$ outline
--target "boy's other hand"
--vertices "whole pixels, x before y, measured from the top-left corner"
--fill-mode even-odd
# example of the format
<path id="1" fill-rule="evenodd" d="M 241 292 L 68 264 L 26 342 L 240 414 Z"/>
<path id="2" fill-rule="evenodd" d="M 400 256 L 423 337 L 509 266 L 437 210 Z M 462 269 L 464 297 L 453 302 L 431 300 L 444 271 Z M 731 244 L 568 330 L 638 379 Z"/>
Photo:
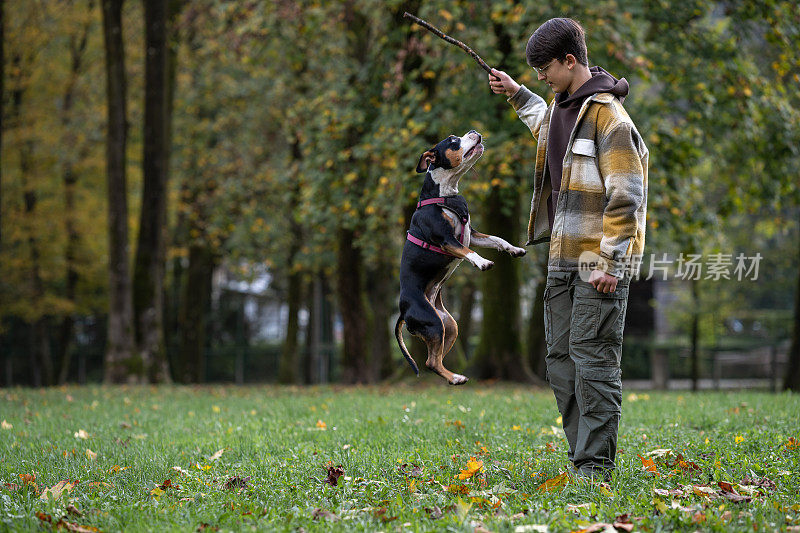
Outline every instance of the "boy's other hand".
<path id="1" fill-rule="evenodd" d="M 519 90 L 520 85 L 513 80 L 509 75 L 502 71 L 491 69 L 491 73 L 489 75 L 489 83 L 493 92 L 497 94 L 504 94 L 510 98 Z"/>

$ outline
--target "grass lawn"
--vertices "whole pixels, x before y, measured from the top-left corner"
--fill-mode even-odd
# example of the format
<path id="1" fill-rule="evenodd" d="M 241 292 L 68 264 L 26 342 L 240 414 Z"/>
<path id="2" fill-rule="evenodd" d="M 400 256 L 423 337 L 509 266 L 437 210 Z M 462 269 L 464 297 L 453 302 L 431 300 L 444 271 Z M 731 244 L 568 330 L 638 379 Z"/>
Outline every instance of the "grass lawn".
<path id="1" fill-rule="evenodd" d="M 419 386 L 282 388 L 276 387 L 73 387 L 42 390 L 0 388 L 0 530 L 40 530 L 59 525 L 106 531 L 284 530 L 431 531 L 569 531 L 618 520 L 620 530 L 653 531 L 667 530 L 758 531 L 800 530 L 800 395 L 756 393 L 624 393 L 617 473 L 607 488 L 559 475 L 567 469 L 566 447 L 551 391 L 474 382 L 459 388 L 424 382 Z M 336 476 L 339 464 L 344 469 L 335 487 L 325 481 Z"/>

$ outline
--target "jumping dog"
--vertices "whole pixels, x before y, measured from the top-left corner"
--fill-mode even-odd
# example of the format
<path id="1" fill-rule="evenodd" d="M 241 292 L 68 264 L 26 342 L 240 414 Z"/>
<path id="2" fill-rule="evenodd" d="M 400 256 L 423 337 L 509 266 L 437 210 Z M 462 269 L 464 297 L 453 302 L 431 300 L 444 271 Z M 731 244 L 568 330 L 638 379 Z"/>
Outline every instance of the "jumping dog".
<path id="1" fill-rule="evenodd" d="M 459 180 L 485 152 L 481 134 L 473 130 L 460 137 L 452 134 L 421 155 L 416 171 L 425 175 L 416 210 L 412 218 L 403 249 L 400 268 L 400 314 L 395 327 L 395 334 L 402 353 L 418 376 L 420 370 L 405 345 L 401 330 L 404 323 L 410 332 L 424 341 L 427 347 L 426 367 L 444 378 L 452 385 L 467 383 L 468 377 L 448 371 L 443 364 L 443 358 L 452 349 L 458 334 L 457 323 L 445 308 L 442 299 L 442 287 L 464 258 L 480 270 L 487 270 L 495 264 L 470 249 L 470 245 L 493 248 L 517 257 L 525 255 L 526 251 L 510 244 L 501 238 L 480 233 L 472 228 L 466 200 L 458 192 Z"/>

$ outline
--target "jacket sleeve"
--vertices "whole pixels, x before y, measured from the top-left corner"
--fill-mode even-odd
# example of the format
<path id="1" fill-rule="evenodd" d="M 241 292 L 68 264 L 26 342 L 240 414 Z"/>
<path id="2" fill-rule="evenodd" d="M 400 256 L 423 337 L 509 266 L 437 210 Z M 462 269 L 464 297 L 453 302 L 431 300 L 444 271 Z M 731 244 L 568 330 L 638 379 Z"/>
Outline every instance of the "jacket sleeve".
<path id="1" fill-rule="evenodd" d="M 547 106 L 546 102 L 539 96 L 528 89 L 522 84 L 518 91 L 511 97 L 507 100 L 513 107 L 522 121 L 530 130 L 534 138 L 538 141 L 539 132 Z"/>
<path id="2" fill-rule="evenodd" d="M 605 189 L 607 203 L 602 216 L 603 235 L 600 244 L 600 258 L 596 268 L 621 279 L 632 258 L 633 241 L 637 233 L 637 212 L 644 201 L 644 171 L 639 149 L 642 144 L 635 129 L 628 123 L 620 123 L 601 138 L 598 153 L 598 162 Z"/>

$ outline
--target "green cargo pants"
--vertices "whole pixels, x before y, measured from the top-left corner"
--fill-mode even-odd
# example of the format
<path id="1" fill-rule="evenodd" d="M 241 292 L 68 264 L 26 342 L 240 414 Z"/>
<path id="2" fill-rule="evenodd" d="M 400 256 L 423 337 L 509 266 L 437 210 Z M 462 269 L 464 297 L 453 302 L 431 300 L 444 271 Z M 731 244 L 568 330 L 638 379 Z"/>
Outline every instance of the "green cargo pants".
<path id="1" fill-rule="evenodd" d="M 619 280 L 615 292 L 602 294 L 589 283 L 580 279 L 578 272 L 560 272 L 552 271 L 548 273 L 544 295 L 544 316 L 547 351 L 546 361 L 547 379 L 554 393 L 569 446 L 568 458 L 582 474 L 608 478 L 615 466 L 616 447 L 622 400 L 621 383 L 621 361 L 623 332 L 630 281 L 629 276 Z"/>

